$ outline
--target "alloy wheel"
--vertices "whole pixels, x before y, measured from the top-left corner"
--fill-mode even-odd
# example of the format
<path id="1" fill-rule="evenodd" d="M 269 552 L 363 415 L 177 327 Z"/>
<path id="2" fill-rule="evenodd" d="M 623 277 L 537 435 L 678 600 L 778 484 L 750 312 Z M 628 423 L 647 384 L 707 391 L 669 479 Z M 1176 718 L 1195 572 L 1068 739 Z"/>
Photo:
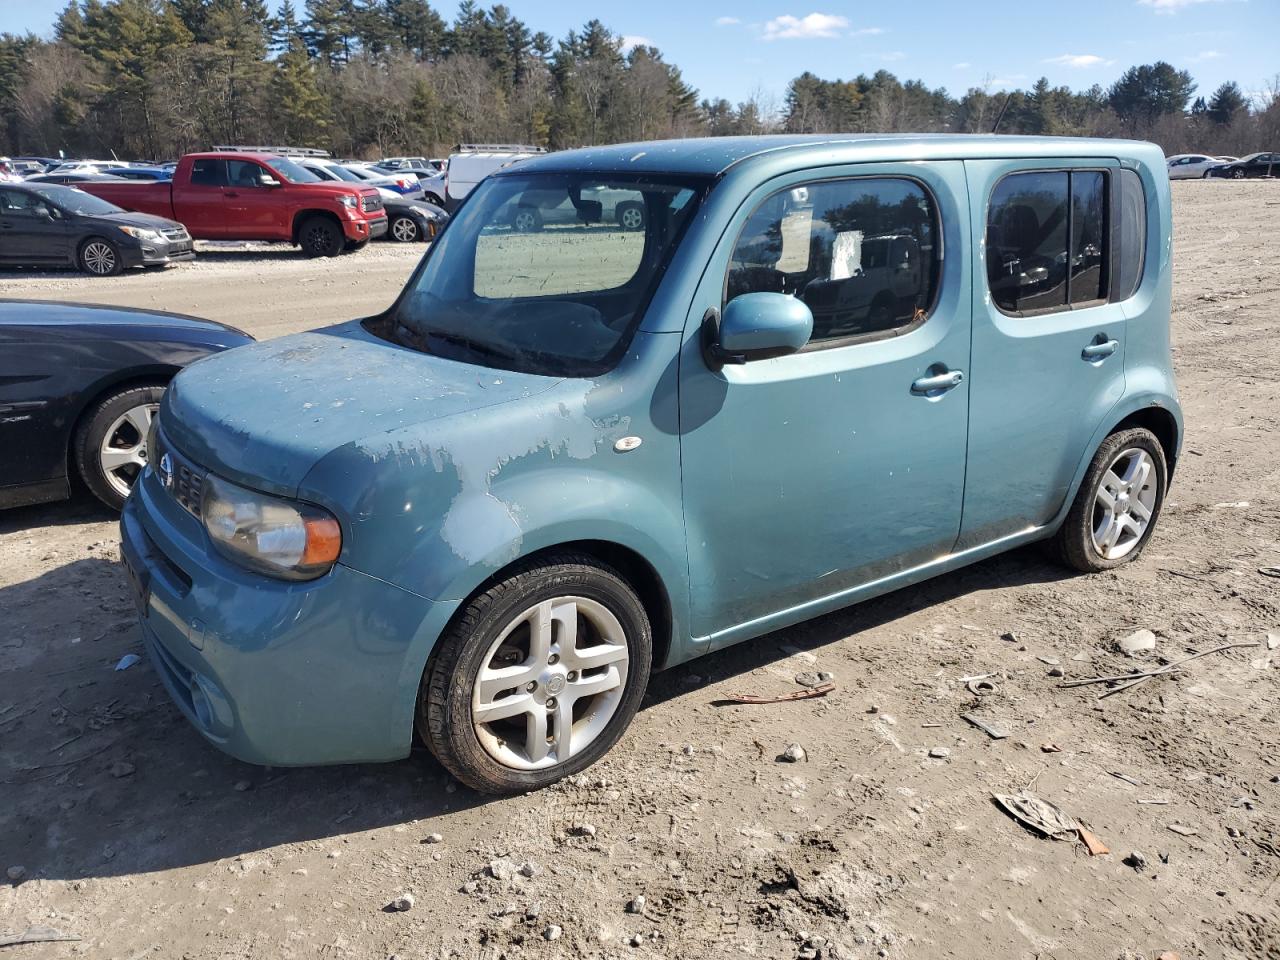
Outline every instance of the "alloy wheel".
<path id="1" fill-rule="evenodd" d="M 395 220 L 392 225 L 392 233 L 395 239 L 400 242 L 412 242 L 418 239 L 419 230 L 415 221 L 408 217 L 400 217 Z"/>
<path id="2" fill-rule="evenodd" d="M 535 229 L 536 220 L 533 214 L 529 212 L 520 212 L 515 217 L 513 223 L 516 230 L 522 232 L 529 232 Z"/>
<path id="3" fill-rule="evenodd" d="M 558 765 L 580 752 L 604 732 L 622 700 L 628 672 L 629 648 L 619 619 L 601 603 L 578 595 L 541 601 L 513 618 L 486 652 L 473 688 L 471 721 L 478 741 L 489 755 L 504 766 L 518 770 L 536 770 Z"/>
<path id="4" fill-rule="evenodd" d="M 621 217 L 621 223 L 624 228 L 628 230 L 635 230 L 640 229 L 643 225 L 643 215 L 641 211 L 633 207 L 630 207 L 623 210 Z"/>
<path id="5" fill-rule="evenodd" d="M 116 256 L 114 251 L 107 243 L 100 241 L 91 241 L 83 250 L 83 260 L 86 267 L 92 273 L 104 276 L 109 275 L 114 271 L 116 264 Z"/>
<path id="6" fill-rule="evenodd" d="M 127 410 L 113 421 L 105 433 L 99 452 L 99 462 L 103 476 L 114 490 L 122 496 L 127 497 L 133 484 L 147 463 L 147 439 L 151 422 L 158 409 L 159 404 L 143 404 Z"/>
<path id="7" fill-rule="evenodd" d="M 1156 469 L 1150 454 L 1140 448 L 1126 448 L 1117 454 L 1103 475 L 1095 494 L 1092 531 L 1093 546 L 1105 560 L 1116 560 L 1128 555 L 1141 541 L 1153 519 L 1158 494 Z"/>

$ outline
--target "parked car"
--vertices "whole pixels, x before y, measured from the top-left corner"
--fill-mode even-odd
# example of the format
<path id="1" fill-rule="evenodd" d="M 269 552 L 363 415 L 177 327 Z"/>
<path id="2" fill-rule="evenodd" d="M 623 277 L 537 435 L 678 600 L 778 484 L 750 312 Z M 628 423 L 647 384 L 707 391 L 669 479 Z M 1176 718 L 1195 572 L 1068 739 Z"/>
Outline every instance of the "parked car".
<path id="1" fill-rule="evenodd" d="M 1214 177 L 1222 177 L 1238 179 L 1280 176 L 1280 153 L 1261 152 L 1245 156 L 1236 161 L 1223 164 L 1213 169 L 1210 175 Z"/>
<path id="2" fill-rule="evenodd" d="M 49 184 L 0 184 L 0 264 L 27 266 L 74 266 L 91 275 L 111 276 L 133 267 L 159 267 L 195 257 L 191 236 L 181 223 L 153 215 L 131 212 L 74 187 Z"/>
<path id="3" fill-rule="evenodd" d="M 533 191 L 514 197 L 503 215 L 515 229 L 521 232 L 531 232 L 543 229 L 547 225 L 578 223 L 613 223 L 627 230 L 644 230 L 646 213 L 644 204 L 633 189 L 618 189 L 598 184 L 583 189 L 577 196 L 566 196 L 562 190 L 555 196 L 540 195 Z"/>
<path id="4" fill-rule="evenodd" d="M 413 171 L 389 171 L 370 164 L 350 163 L 338 165 L 368 183 L 391 190 L 403 196 L 420 199 L 424 196 L 417 177 L 413 175 Z"/>
<path id="5" fill-rule="evenodd" d="M 419 170 L 431 172 L 438 172 L 438 168 L 434 166 L 428 158 L 420 157 L 390 157 L 374 162 L 373 166 L 390 171 L 413 170 Z"/>
<path id="6" fill-rule="evenodd" d="M 117 511 L 147 461 L 150 423 L 167 383 L 179 369 L 203 357 L 251 342 L 253 338 L 231 327 L 197 318 L 143 310 L 49 302 L 0 300 L 0 444 L 6 452 L 0 459 L 0 508 L 64 499 L 70 495 L 72 476 L 79 477 L 96 497 Z"/>
<path id="7" fill-rule="evenodd" d="M 1158 146 L 1106 139 L 824 134 L 616 145 L 538 156 L 492 174 L 477 187 L 389 309 L 373 317 L 250 346 L 183 371 L 161 405 L 155 456 L 122 514 L 122 556 L 134 584 L 144 642 L 175 703 L 209 742 L 247 761 L 270 765 L 381 761 L 408 756 L 416 730 L 452 775 L 481 791 L 528 791 L 587 768 L 614 744 L 637 711 L 651 672 L 1038 540 L 1078 571 L 1108 570 L 1139 558 L 1155 528 L 1183 437 L 1169 351 L 1171 190 Z M 646 211 L 643 231 L 578 220 L 528 235 L 514 230 L 506 211 L 527 196 L 549 210 L 597 190 L 628 192 Z M 869 296 L 830 294 L 834 283 L 860 288 L 876 269 L 894 303 L 873 317 Z M 896 282 L 901 256 L 914 277 Z"/>
<path id="8" fill-rule="evenodd" d="M 289 158 L 265 154 L 217 152 L 184 155 L 170 181 L 116 183 L 84 182 L 83 189 L 124 208 L 157 214 L 183 223 L 194 238 L 210 240 L 264 240 L 293 243 L 309 256 L 332 256 L 355 249 L 386 232 L 387 222 L 380 197 L 374 189 L 344 183 L 326 182 Z"/>
<path id="9" fill-rule="evenodd" d="M 117 168 L 113 172 L 114 176 L 121 179 L 150 181 L 161 180 L 171 180 L 173 175 L 173 168 L 158 166 L 133 166 L 129 167 Z"/>
<path id="10" fill-rule="evenodd" d="M 444 204 L 446 210 L 452 212 L 478 183 L 493 172 L 518 162 L 546 152 L 543 148 L 531 146 L 495 144 L 462 144 L 456 153 L 451 156 L 446 170 Z"/>
<path id="11" fill-rule="evenodd" d="M 442 170 L 424 170 L 410 169 L 405 172 L 417 178 L 425 200 L 439 207 L 444 207 L 444 198 L 447 191 L 447 174 Z"/>
<path id="12" fill-rule="evenodd" d="M 15 167 L 10 159 L 6 157 L 0 156 L 0 183 L 11 182 L 19 182 L 24 177 Z"/>
<path id="13" fill-rule="evenodd" d="M 414 177 L 408 174 L 393 175 L 366 166 L 342 163 L 337 161 L 305 158 L 298 161 L 303 166 L 323 179 L 344 181 L 353 184 L 359 184 L 376 189 L 384 201 L 399 198 L 409 200 L 423 199 L 423 193 Z"/>
<path id="14" fill-rule="evenodd" d="M 383 235 L 386 239 L 401 242 L 412 242 L 432 239 L 448 219 L 448 215 L 439 207 L 402 195 L 389 187 L 385 187 L 376 179 L 364 180 L 350 169 L 338 163 L 301 159 L 300 165 L 326 180 L 373 184 L 379 190 L 388 221 L 388 231 Z"/>
<path id="15" fill-rule="evenodd" d="M 64 185 L 79 184 L 89 182 L 127 182 L 126 178 L 107 174 L 81 172 L 79 173 L 53 173 L 39 174 L 27 177 L 22 181 L 27 184 L 57 184 Z"/>
<path id="16" fill-rule="evenodd" d="M 1221 165 L 1223 161 L 1214 157 L 1197 154 L 1171 155 L 1167 160 L 1168 175 L 1171 180 L 1178 179 L 1203 178 L 1209 176 L 1210 171 Z"/>

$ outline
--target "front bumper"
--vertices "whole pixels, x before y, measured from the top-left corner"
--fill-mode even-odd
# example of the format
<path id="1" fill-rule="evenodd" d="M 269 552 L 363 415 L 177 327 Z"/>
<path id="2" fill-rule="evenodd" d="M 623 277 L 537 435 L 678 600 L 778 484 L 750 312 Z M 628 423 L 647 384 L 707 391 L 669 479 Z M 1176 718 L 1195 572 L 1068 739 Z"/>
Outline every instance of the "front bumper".
<path id="1" fill-rule="evenodd" d="M 281 766 L 386 761 L 407 757 L 411 746 L 418 687 L 429 651 L 457 604 L 435 603 L 339 564 L 318 580 L 301 583 L 272 580 L 241 569 L 212 551 L 200 521 L 181 507 L 148 468 L 136 484 L 121 517 L 122 557 L 138 598 L 141 631 L 151 661 L 178 708 L 205 738 L 234 757 L 252 763 Z"/>
<path id="2" fill-rule="evenodd" d="M 358 242 L 378 238 L 384 235 L 388 228 L 388 221 L 385 215 L 377 218 L 363 219 L 343 219 L 342 223 L 345 236 L 348 240 Z"/>
<path id="3" fill-rule="evenodd" d="M 188 238 L 186 241 L 163 241 L 159 242 L 139 241 L 135 244 L 121 245 L 120 250 L 123 267 L 155 266 L 195 259 L 193 242 Z"/>

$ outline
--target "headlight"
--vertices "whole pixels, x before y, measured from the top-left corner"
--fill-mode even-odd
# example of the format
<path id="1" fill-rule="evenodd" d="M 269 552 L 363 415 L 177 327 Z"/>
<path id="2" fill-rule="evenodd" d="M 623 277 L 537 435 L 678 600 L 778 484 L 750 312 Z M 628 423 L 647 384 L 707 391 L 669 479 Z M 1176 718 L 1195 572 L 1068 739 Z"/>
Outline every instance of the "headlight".
<path id="1" fill-rule="evenodd" d="M 355 208 L 359 203 L 359 198 L 351 195 L 341 195 L 339 198 L 339 202 L 344 206 L 351 208 Z"/>
<path id="2" fill-rule="evenodd" d="M 139 240 L 151 242 L 161 242 L 163 238 L 158 232 L 150 229 L 128 226 L 119 226 L 119 229 L 124 233 Z"/>
<path id="3" fill-rule="evenodd" d="M 341 532 L 337 519 L 321 508 L 252 491 L 210 474 L 204 480 L 201 513 L 205 527 L 216 549 L 231 560 L 266 575 L 291 580 L 313 579 L 327 572 L 337 559 L 341 548 Z"/>

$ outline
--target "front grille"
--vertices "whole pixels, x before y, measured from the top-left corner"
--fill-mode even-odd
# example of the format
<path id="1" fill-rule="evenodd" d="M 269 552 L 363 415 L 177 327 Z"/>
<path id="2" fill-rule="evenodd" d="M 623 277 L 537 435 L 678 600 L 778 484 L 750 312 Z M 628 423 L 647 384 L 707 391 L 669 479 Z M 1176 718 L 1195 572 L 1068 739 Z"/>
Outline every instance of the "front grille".
<path id="1" fill-rule="evenodd" d="M 200 518 L 204 472 L 180 454 L 162 437 L 157 437 L 157 446 L 156 457 L 151 461 L 162 485 L 166 490 L 181 506 L 195 517 Z"/>
<path id="2" fill-rule="evenodd" d="M 362 208 L 365 213 L 371 213 L 383 210 L 383 203 L 381 197 L 377 196 L 367 196 L 362 198 Z"/>
<path id="3" fill-rule="evenodd" d="M 163 228 L 160 232 L 167 240 L 174 241 L 185 241 L 189 239 L 187 231 L 182 226 L 170 228 Z"/>

